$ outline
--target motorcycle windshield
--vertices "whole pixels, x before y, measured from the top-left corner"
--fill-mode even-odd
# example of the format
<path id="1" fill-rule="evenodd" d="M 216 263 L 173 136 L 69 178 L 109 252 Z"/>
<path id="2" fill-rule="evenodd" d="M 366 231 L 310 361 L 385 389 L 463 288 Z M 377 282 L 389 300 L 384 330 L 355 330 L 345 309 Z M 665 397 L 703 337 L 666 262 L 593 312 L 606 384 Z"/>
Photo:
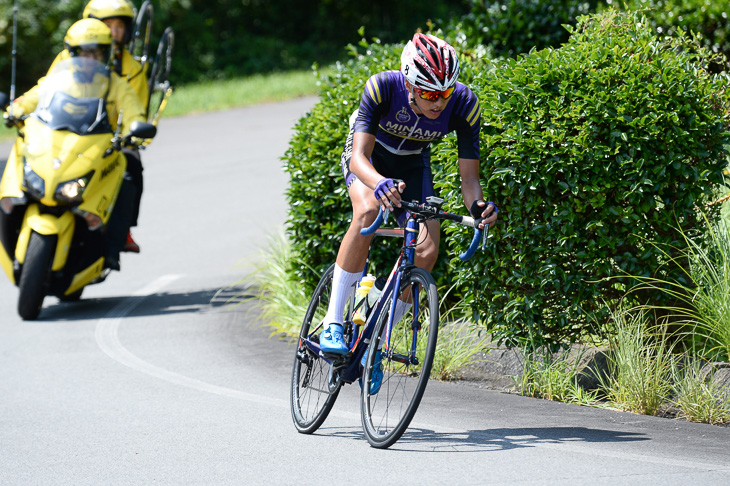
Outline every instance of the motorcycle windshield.
<path id="1" fill-rule="evenodd" d="M 57 63 L 39 85 L 38 104 L 33 116 L 53 130 L 65 130 L 81 135 L 112 133 L 105 102 L 110 87 L 110 71 L 105 65 L 93 59 L 82 57 L 74 57 Z"/>

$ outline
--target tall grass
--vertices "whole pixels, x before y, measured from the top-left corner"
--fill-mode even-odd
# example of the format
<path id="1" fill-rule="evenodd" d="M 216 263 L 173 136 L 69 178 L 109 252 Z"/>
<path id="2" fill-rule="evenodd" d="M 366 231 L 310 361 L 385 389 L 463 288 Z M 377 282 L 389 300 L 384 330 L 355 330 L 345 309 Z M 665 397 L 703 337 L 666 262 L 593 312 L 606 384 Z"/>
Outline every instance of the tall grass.
<path id="1" fill-rule="evenodd" d="M 669 294 L 678 304 L 673 306 L 646 306 L 647 309 L 660 310 L 666 314 L 668 319 L 682 325 L 684 330 L 683 334 L 692 354 L 706 359 L 730 361 L 730 270 L 730 233 L 727 222 L 724 218 L 711 223 L 706 217 L 704 234 L 692 237 L 683 232 L 686 243 L 686 250 L 681 257 L 667 257 L 669 265 L 675 265 L 683 269 L 688 283 L 671 282 L 654 278 L 638 278 L 642 283 L 635 289 L 644 289 L 649 288 Z"/>
<path id="2" fill-rule="evenodd" d="M 719 382 L 713 380 L 715 372 L 712 366 L 703 367 L 701 360 L 695 359 L 688 362 L 677 362 L 672 369 L 672 373 L 674 384 L 674 397 L 672 402 L 679 410 L 678 417 L 682 417 L 689 421 L 713 424 L 722 424 L 730 422 L 730 395 L 727 390 L 723 389 Z"/>
<path id="3" fill-rule="evenodd" d="M 458 304 L 448 309 L 444 309 L 452 288 L 440 290 L 440 314 L 437 347 L 431 373 L 434 378 L 441 380 L 452 380 L 457 378 L 459 370 L 483 360 L 484 353 L 490 341 L 489 337 L 485 335 L 478 330 L 470 317 L 471 310 L 467 305 Z"/>
<path id="4" fill-rule="evenodd" d="M 608 400 L 622 410 L 649 415 L 655 415 L 669 398 L 671 390 L 671 379 L 672 363 L 671 347 L 663 328 L 650 325 L 646 310 L 619 310 L 613 313 L 613 320 L 616 330 L 615 336 L 610 340 L 609 367 L 609 375 L 599 377 Z"/>
<path id="5" fill-rule="evenodd" d="M 545 349 L 534 350 L 526 349 L 522 351 L 525 356 L 522 375 L 514 380 L 521 395 L 556 401 L 589 405 L 594 405 L 597 401 L 598 391 L 587 392 L 577 383 L 581 372 L 579 365 L 582 355 L 572 358 L 567 350 L 557 353 L 552 353 Z"/>
<path id="6" fill-rule="evenodd" d="M 253 309 L 257 310 L 262 321 L 272 329 L 271 336 L 276 335 L 286 338 L 292 338 L 297 337 L 309 303 L 310 296 L 306 294 L 302 285 L 292 279 L 293 272 L 289 271 L 293 261 L 291 246 L 284 234 L 279 234 L 270 238 L 267 246 L 253 262 L 253 271 L 236 284 L 243 284 L 255 290 L 241 300 L 253 304 Z"/>

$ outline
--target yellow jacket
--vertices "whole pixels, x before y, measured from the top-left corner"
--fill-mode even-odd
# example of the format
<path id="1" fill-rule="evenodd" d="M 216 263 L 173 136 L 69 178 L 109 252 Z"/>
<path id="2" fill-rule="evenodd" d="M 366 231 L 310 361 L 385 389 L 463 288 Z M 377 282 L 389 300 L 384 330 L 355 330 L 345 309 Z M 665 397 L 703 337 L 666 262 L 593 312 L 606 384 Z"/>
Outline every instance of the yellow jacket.
<path id="1" fill-rule="evenodd" d="M 116 130 L 120 110 L 123 110 L 121 133 L 124 134 L 128 133 L 131 123 L 135 121 L 146 121 L 145 111 L 136 92 L 127 82 L 114 72 L 110 72 L 109 90 L 106 101 L 107 110 L 112 128 Z M 12 107 L 12 114 L 16 118 L 34 111 L 38 103 L 39 88 L 47 77 L 39 79 L 37 85 L 32 88 L 14 101 Z"/>
<path id="2" fill-rule="evenodd" d="M 149 92 L 147 76 L 146 74 L 149 64 L 145 64 L 144 70 L 141 65 L 131 54 L 127 49 L 121 49 L 121 73 L 117 73 L 128 82 L 137 93 L 145 111 L 147 113 L 149 100 Z M 56 57 L 49 69 L 49 73 L 57 63 L 70 57 L 68 51 L 64 48 Z M 119 61 L 119 56 L 115 56 L 114 62 Z"/>

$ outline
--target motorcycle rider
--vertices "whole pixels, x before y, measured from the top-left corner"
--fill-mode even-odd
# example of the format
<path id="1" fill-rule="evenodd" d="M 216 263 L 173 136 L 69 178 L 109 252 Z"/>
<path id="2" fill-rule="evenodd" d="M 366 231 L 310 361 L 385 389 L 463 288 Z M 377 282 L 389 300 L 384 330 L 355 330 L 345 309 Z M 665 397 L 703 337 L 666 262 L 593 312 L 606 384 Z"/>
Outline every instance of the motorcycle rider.
<path id="1" fill-rule="evenodd" d="M 108 63 L 111 55 L 112 41 L 111 29 L 102 21 L 90 18 L 77 21 L 68 30 L 64 38 L 65 49 L 60 55 L 65 59 L 90 57 L 104 64 Z M 135 195 L 135 188 L 130 176 L 126 174 L 118 198 L 107 228 L 108 250 L 104 265 L 113 270 L 120 270 L 119 255 L 125 246 L 130 224 Z M 121 134 L 127 133 L 132 123 L 136 121 L 142 122 L 146 121 L 143 107 L 134 89 L 115 72 L 110 72 L 110 83 L 106 103 L 106 107 L 112 129 L 116 130 L 119 114 L 122 113 L 121 126 Z M 41 78 L 35 86 L 14 101 L 4 115 L 9 124 L 34 111 L 38 103 L 39 87 L 46 78 Z M 77 82 L 84 82 L 83 77 L 76 77 Z"/>
<path id="2" fill-rule="evenodd" d="M 113 50 L 112 67 L 115 72 L 129 83 L 138 95 L 146 114 L 148 110 L 149 96 L 148 81 L 145 68 L 136 60 L 126 47 L 132 39 L 136 9 L 128 0 L 90 0 L 83 11 L 82 18 L 94 18 L 102 21 L 110 28 L 113 41 Z M 130 227 L 137 226 L 139 211 L 143 189 L 143 169 L 139 149 L 124 147 L 123 152 L 127 158 L 127 170 L 134 184 L 136 192 Z M 127 234 L 124 251 L 139 253 L 141 247 L 132 239 L 131 231 Z M 69 58 L 68 52 L 64 50 L 58 54 L 53 62 L 49 71 L 59 62 Z"/>

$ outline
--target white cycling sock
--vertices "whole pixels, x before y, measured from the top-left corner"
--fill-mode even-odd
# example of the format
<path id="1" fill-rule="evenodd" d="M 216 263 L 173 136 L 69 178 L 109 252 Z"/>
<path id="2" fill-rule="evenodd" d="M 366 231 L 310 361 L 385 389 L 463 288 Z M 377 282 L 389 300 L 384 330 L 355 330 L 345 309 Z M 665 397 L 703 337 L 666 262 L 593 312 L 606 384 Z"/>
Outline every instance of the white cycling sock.
<path id="1" fill-rule="evenodd" d="M 341 325 L 343 321 L 345 305 L 354 285 L 357 283 L 362 275 L 362 272 L 352 273 L 343 270 L 339 265 L 335 264 L 332 287 L 332 295 L 331 295 L 327 313 L 324 320 L 325 327 L 331 323 L 337 323 Z"/>

